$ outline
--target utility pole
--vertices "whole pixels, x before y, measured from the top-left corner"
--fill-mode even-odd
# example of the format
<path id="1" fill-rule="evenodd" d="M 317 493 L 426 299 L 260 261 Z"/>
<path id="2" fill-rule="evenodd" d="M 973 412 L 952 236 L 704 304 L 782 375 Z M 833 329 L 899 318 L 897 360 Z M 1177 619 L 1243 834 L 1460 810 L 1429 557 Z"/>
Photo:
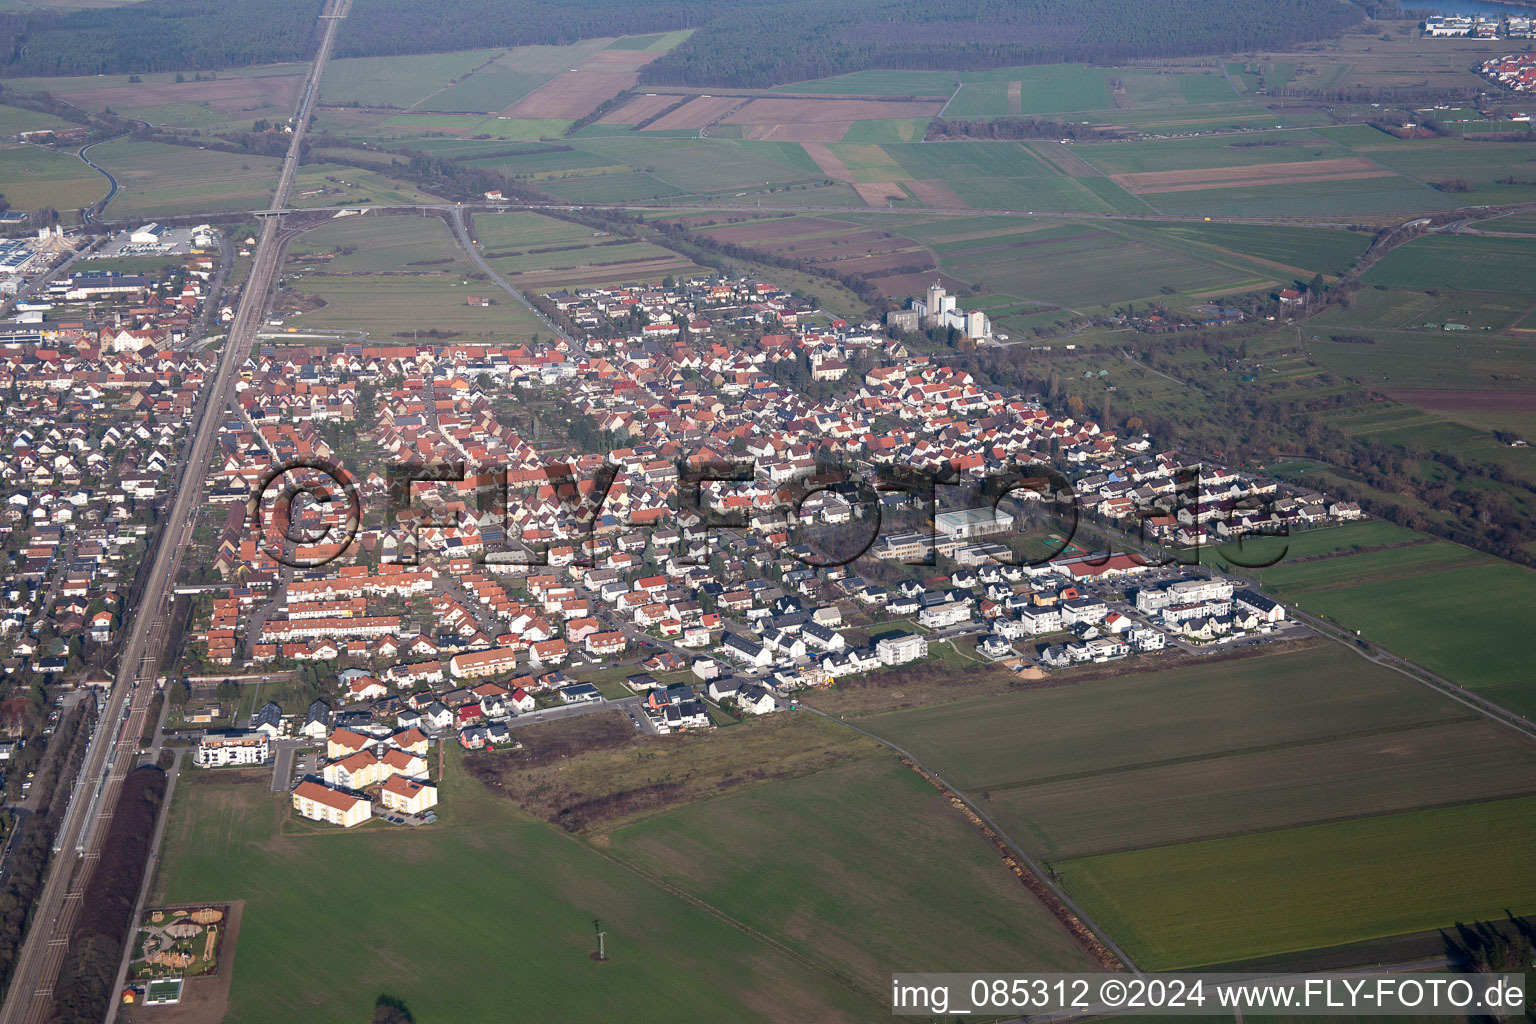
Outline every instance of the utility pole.
<path id="1" fill-rule="evenodd" d="M 609 958 L 605 954 L 605 933 L 601 928 L 601 923 L 600 919 L 594 919 L 593 923 L 596 934 L 597 944 L 597 950 L 592 954 L 592 958 L 599 963 L 608 962 Z"/>

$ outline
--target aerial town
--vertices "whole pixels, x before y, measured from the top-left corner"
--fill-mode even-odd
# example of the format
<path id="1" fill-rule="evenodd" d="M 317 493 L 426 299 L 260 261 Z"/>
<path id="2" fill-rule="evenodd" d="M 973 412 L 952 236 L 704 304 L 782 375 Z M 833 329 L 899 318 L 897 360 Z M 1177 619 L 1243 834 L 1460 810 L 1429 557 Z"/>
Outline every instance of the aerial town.
<path id="1" fill-rule="evenodd" d="M 0 1024 L 200 1024 L 267 1020 L 417 1024 L 508 1019 L 678 1021 L 1065 1020 L 1287 1006 L 1302 1015 L 1512 1019 L 1533 1010 L 1536 811 L 1536 418 L 1535 0 L 1420 9 L 1368 0 L 1197 0 L 1177 17 L 1139 3 L 613 0 L 122 2 L 28 0 L 0 17 L 0 374 Z M 1340 981 L 1428 988 L 1421 1004 L 1312 1002 Z M 1159 1005 L 1187 982 L 1234 998 Z"/>
<path id="2" fill-rule="evenodd" d="M 275 764 L 298 815 L 332 825 L 430 823 L 438 797 L 432 766 L 448 741 L 467 751 L 515 748 L 518 724 L 620 705 L 638 730 L 654 734 L 710 729 L 731 717 L 789 711 L 800 693 L 854 674 L 923 662 L 935 641 L 963 641 L 975 657 L 1031 674 L 1180 647 L 1256 642 L 1297 629 L 1281 606 L 1243 581 L 1065 542 L 1053 551 L 1030 532 L 1052 494 L 1022 489 L 995 506 L 969 504 L 986 476 L 1041 462 L 1059 472 L 1075 510 L 1107 537 L 1136 535 L 1169 552 L 1360 517 L 1358 506 L 1215 465 L 1188 466 L 1178 454 L 982 383 L 900 340 L 923 328 L 951 328 L 985 341 L 991 327 L 936 285 L 882 327 L 827 317 L 766 280 L 709 278 L 642 287 L 577 289 L 542 296 L 577 336 L 544 349 L 450 344 L 310 346 L 264 342 L 245 364 L 236 417 L 224 421 L 194 542 L 207 568 L 183 589 L 193 603 L 188 658 L 169 680 L 173 722 L 200 732 L 193 763 L 206 768 Z M 2 624 L 10 672 L 74 673 L 113 634 L 123 582 L 141 551 L 145 510 L 163 494 L 206 363 L 182 343 L 199 317 L 209 258 L 193 254 L 168 280 L 78 271 L 54 284 L 7 341 L 8 612 Z M 318 459 L 338 462 L 359 480 L 363 516 L 349 536 L 333 502 L 293 503 L 292 522 L 251 524 L 247 501 L 272 466 Z M 532 441 L 513 410 L 519 394 L 584 410 L 605 451 Z M 953 481 L 929 527 L 919 495 L 882 491 L 878 509 L 864 506 L 848 473 L 910 467 Z M 421 507 L 390 525 L 381 514 L 390 465 L 469 462 L 467 477 L 414 494 Z M 319 684 L 300 705 L 270 700 L 236 720 L 219 681 L 298 676 Z M 678 460 L 750 459 L 750 477 L 708 487 L 697 514 L 683 506 Z M 868 553 L 820 567 L 826 532 L 864 523 Z M 702 512 L 743 517 L 741 530 L 700 530 Z M 585 483 L 603 466 L 617 474 L 595 498 Z M 495 467 L 505 469 L 509 489 L 485 504 Z M 128 244 L 152 245 L 150 225 Z"/>

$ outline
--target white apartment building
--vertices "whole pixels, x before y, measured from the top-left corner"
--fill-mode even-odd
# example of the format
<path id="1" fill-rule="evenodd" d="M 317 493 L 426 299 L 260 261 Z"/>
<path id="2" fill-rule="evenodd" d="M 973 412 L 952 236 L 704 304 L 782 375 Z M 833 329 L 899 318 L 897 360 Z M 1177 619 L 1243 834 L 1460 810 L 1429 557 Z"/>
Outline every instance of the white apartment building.
<path id="1" fill-rule="evenodd" d="M 874 647 L 876 655 L 882 665 L 893 666 L 919 660 L 927 656 L 928 646 L 926 638 L 919 634 L 910 634 L 897 637 L 889 637 L 879 640 Z"/>
<path id="2" fill-rule="evenodd" d="M 270 758 L 270 742 L 267 733 L 259 732 L 220 733 L 207 734 L 200 739 L 194 754 L 194 763 L 200 767 L 216 767 L 263 764 Z"/>

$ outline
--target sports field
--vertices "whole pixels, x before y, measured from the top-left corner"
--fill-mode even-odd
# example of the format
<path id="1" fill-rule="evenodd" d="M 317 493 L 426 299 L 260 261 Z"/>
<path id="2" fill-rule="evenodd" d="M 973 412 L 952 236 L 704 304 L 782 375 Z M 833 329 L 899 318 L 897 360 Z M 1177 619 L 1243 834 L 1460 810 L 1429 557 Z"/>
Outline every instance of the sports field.
<path id="1" fill-rule="evenodd" d="M 884 756 L 802 778 L 753 786 L 643 820 L 611 833 L 611 852 L 808 955 L 833 958 L 865 988 L 878 991 L 896 970 L 1092 969 L 1085 953 L 1001 863 L 997 854 L 916 772 Z"/>
<path id="2" fill-rule="evenodd" d="M 247 782 L 227 772 L 183 776 L 171 811 L 156 891 L 168 902 L 246 899 L 227 1019 L 231 1024 L 279 1019 L 363 1020 L 382 992 L 404 1000 L 418 1020 L 491 1020 L 505 1016 L 509 991 L 515 991 L 520 1014 L 543 1019 L 856 1021 L 889 1015 L 884 1006 L 845 987 L 828 967 L 791 957 L 773 944 L 625 869 L 606 855 L 531 819 L 463 775 L 451 759 L 436 825 L 414 831 L 372 822 L 348 832 L 292 819 L 284 796 L 268 792 L 269 772 L 252 773 Z M 595 947 L 593 920 L 601 918 L 611 962 L 597 966 L 588 955 Z"/>

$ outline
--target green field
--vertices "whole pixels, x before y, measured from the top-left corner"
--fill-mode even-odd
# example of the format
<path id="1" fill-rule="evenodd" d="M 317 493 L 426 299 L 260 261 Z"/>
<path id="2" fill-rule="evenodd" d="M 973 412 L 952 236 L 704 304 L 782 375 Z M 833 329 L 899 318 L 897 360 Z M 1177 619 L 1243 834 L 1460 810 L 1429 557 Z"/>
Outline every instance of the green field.
<path id="1" fill-rule="evenodd" d="M 815 966 L 634 874 L 597 851 L 525 816 L 462 775 L 453 754 L 442 788 L 439 824 L 421 829 L 391 828 L 377 821 L 346 832 L 290 818 L 286 797 L 268 792 L 268 772 L 252 773 L 247 782 L 227 772 L 184 776 L 172 807 L 156 892 L 162 902 L 245 900 L 227 1022 L 285 1019 L 365 1020 L 381 992 L 403 1000 L 420 1021 L 496 1020 L 507 1013 L 507 992 L 515 988 L 519 1014 L 542 1019 L 711 1020 L 877 1020 L 889 1014 L 882 1002 L 850 992 L 819 959 Z M 602 918 L 611 962 L 592 963 L 593 918 Z M 367 955 L 335 955 L 366 935 Z"/>
<path id="2" fill-rule="evenodd" d="M 491 284 L 471 279 L 472 265 L 455 248 L 447 228 L 439 218 L 368 216 L 335 222 L 311 232 L 289 250 L 292 256 L 350 251 L 326 263 L 294 260 L 284 278 L 287 291 L 323 300 L 324 305 L 289 318 L 286 326 L 302 329 L 362 330 L 377 338 L 411 337 L 414 330 L 452 332 L 468 342 L 523 342 L 549 330 L 518 302 Z M 469 295 L 492 298 L 491 307 L 469 306 Z"/>
<path id="3" fill-rule="evenodd" d="M 914 771 L 885 756 L 803 778 L 763 784 L 668 812 L 613 831 L 611 851 L 804 954 L 834 959 L 866 989 L 878 992 L 897 970 L 1092 969 L 1085 953 L 1000 863 L 998 856 Z"/>
<path id="4" fill-rule="evenodd" d="M 1250 132 L 1237 137 L 1217 135 L 1165 140 L 1140 141 L 1131 144 L 1115 143 L 1079 144 L 1073 151 L 1106 173 L 1136 173 L 1297 162 L 1350 157 L 1351 151 L 1315 133 L 1292 131 L 1280 132 Z"/>
<path id="5" fill-rule="evenodd" d="M 125 140 L 106 143 L 91 150 L 93 159 L 116 175 L 121 189 L 107 211 L 114 216 L 159 216 L 267 208 L 274 188 L 280 161 L 275 158 L 233 154 L 191 147 Z"/>
<path id="6" fill-rule="evenodd" d="M 72 151 L 58 151 L 31 144 L 0 143 L 0 192 L 10 208 L 31 213 L 48 206 L 58 210 L 66 220 L 72 220 L 73 211 L 101 199 L 110 188 L 105 178 L 82 162 Z"/>
<path id="7" fill-rule="evenodd" d="M 1213 662 L 1118 676 L 1089 684 L 1048 689 L 876 716 L 867 727 L 907 748 L 970 794 L 992 789 L 1347 736 L 1376 729 L 1386 730 L 1452 722 L 1465 718 L 1465 710 L 1392 671 L 1375 667 L 1334 645 L 1229 662 Z"/>
<path id="8" fill-rule="evenodd" d="M 1080 65 L 1048 65 L 961 73 L 962 86 L 944 112 L 946 117 L 990 117 L 1010 114 L 1039 115 L 1112 109 L 1114 105 L 1107 81 L 1115 72 L 1101 68 L 1092 68 Z M 1019 103 L 1015 108 L 1009 101 L 1010 83 L 1018 82 Z"/>
<path id="9" fill-rule="evenodd" d="M 1459 805 L 1077 860 L 1058 866 L 1065 885 L 1147 970 L 1184 968 L 1430 930 L 1536 911 L 1536 874 L 1529 870 L 1529 852 L 1536 840 L 1536 797 Z"/>
<path id="10" fill-rule="evenodd" d="M 1536 234 L 1536 213 L 1521 213 L 1493 219 L 1483 222 L 1480 226 L 1483 230 L 1524 234 Z"/>
<path id="11" fill-rule="evenodd" d="M 760 187 L 767 183 L 773 184 L 822 180 L 823 174 L 798 144 L 769 141 L 741 141 L 722 139 L 617 138 L 601 137 L 580 140 L 574 143 L 579 151 L 595 155 L 613 163 L 641 169 L 639 176 L 662 184 L 678 193 L 711 193 Z"/>
<path id="12" fill-rule="evenodd" d="M 1363 279 L 1368 283 L 1404 288 L 1448 288 L 1469 291 L 1529 294 L 1530 283 L 1536 279 L 1536 239 L 1464 236 L 1432 236 L 1415 240 L 1394 250 L 1367 271 Z"/>
<path id="13" fill-rule="evenodd" d="M 1172 968 L 1237 960 L 1418 931 L 1480 916 L 1501 916 L 1499 898 L 1528 911 L 1536 892 L 1514 862 L 1522 839 L 1497 832 L 1502 817 L 1471 810 L 1536 793 L 1536 745 L 1393 670 L 1371 664 L 1336 644 L 1319 643 L 1278 653 L 1117 675 L 1080 684 L 984 697 L 863 717 L 859 725 L 902 746 L 977 801 L 1022 849 L 1048 862 L 1143 968 Z M 1464 853 L 1451 828 L 1425 827 L 1415 853 L 1384 854 L 1374 837 L 1382 823 L 1444 813 L 1487 829 L 1471 870 L 1440 896 L 1425 896 L 1429 882 L 1401 883 L 1400 862 L 1418 854 L 1441 870 Z M 1347 913 L 1325 913 L 1338 891 L 1338 861 L 1348 862 L 1348 885 L 1370 888 L 1375 907 L 1367 913 L 1355 899 Z M 1405 540 L 1395 529 L 1364 523 L 1333 540 L 1368 547 Z M 1297 538 L 1300 551 L 1325 551 L 1332 543 L 1320 531 Z M 1298 845 L 1308 835 L 1338 856 Z M 1291 890 L 1304 894 L 1294 907 L 1282 906 Z M 1465 901 L 1440 920 L 1450 899 Z"/>
<path id="14" fill-rule="evenodd" d="M 1318 331 L 1318 338 L 1307 345 L 1314 358 L 1334 372 L 1372 386 L 1445 388 L 1450 389 L 1529 390 L 1531 380 L 1536 377 L 1536 347 L 1504 337 L 1482 333 L 1430 331 Z M 1373 345 L 1332 342 L 1330 333 L 1362 333 L 1376 339 Z"/>
<path id="15" fill-rule="evenodd" d="M 934 246 L 941 254 L 941 267 L 962 280 L 977 281 L 997 292 L 1078 309 L 1130 301 L 1156 300 L 1170 293 L 1235 293 L 1264 286 L 1275 278 L 1252 269 L 1223 265 L 1211 259 L 1128 237 L 1122 232 L 1083 225 L 1007 236 L 985 238 L 973 243 Z"/>
<path id="16" fill-rule="evenodd" d="M 1201 250 L 1254 257 L 1305 271 L 1337 275 L 1347 269 L 1369 244 L 1370 237 L 1364 233 L 1287 227 L 1203 223 L 1155 225 L 1155 229 L 1159 235 L 1193 244 Z"/>
<path id="17" fill-rule="evenodd" d="M 4 105 L 0 105 L 0 137 L 8 137 L 22 132 L 73 127 L 71 123 L 49 114 L 40 113 L 29 109 Z"/>
<path id="18" fill-rule="evenodd" d="M 464 76 L 496 56 L 499 50 L 477 50 L 438 54 L 404 55 L 336 59 L 328 63 L 321 90 L 321 102 L 330 105 L 360 104 L 397 107 L 409 109 L 436 93 L 449 87 L 451 80 Z"/>
<path id="19" fill-rule="evenodd" d="M 1456 683 L 1468 687 L 1530 718 L 1536 711 L 1536 676 L 1522 638 L 1536 629 L 1536 573 L 1476 551 L 1384 523 L 1370 522 L 1302 533 L 1290 538 L 1256 540 L 1244 554 L 1259 562 L 1287 549 L 1278 564 L 1252 572 L 1266 590 L 1303 609 L 1327 618 Z"/>
<path id="20" fill-rule="evenodd" d="M 1536 633 L 1536 574 L 1525 568 L 1491 559 L 1473 558 L 1404 566 L 1401 559 L 1378 558 L 1372 566 L 1335 565 L 1331 583 L 1280 591 L 1302 608 L 1356 630 L 1408 659 L 1452 681 L 1468 687 L 1527 717 L 1536 716 L 1536 670 L 1525 638 Z M 1373 556 L 1350 557 L 1349 562 Z M 1350 579 L 1368 580 L 1351 584 Z"/>
<path id="21" fill-rule="evenodd" d="M 1055 861 L 1460 802 L 1465 800 L 1536 794 L 1536 745 L 1493 723 L 1481 720 L 1312 740 L 1274 749 L 1245 751 L 1010 787 L 992 787 L 989 805 L 1005 821 L 1028 822 L 1029 835 L 1037 837 L 1041 854 Z"/>

